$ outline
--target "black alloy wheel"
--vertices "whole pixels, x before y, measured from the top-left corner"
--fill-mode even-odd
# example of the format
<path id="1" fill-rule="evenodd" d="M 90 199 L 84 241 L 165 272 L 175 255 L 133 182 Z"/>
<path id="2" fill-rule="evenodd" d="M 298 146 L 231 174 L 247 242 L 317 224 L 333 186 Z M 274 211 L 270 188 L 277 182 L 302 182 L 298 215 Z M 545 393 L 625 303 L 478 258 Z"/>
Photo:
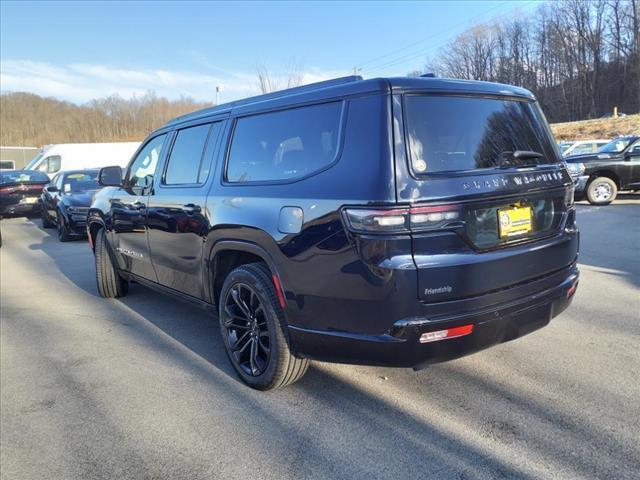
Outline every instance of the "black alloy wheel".
<path id="1" fill-rule="evenodd" d="M 250 387 L 261 390 L 269 390 L 286 386 L 299 380 L 307 372 L 309 360 L 295 356 L 290 349 L 284 312 L 274 285 L 273 276 L 267 266 L 262 263 L 240 265 L 227 276 L 221 290 L 218 313 L 221 332 L 226 353 L 239 376 Z"/>
<path id="2" fill-rule="evenodd" d="M 236 283 L 228 292 L 225 299 L 223 325 L 226 332 L 226 342 L 237 366 L 247 374 L 256 377 L 265 371 L 270 359 L 270 337 L 266 319 L 265 309 L 259 297 L 250 285 L 243 283 Z"/>
<path id="3" fill-rule="evenodd" d="M 57 216 L 57 223 L 58 239 L 62 242 L 68 242 L 71 238 L 68 228 L 64 219 L 62 215 L 58 211 Z"/>

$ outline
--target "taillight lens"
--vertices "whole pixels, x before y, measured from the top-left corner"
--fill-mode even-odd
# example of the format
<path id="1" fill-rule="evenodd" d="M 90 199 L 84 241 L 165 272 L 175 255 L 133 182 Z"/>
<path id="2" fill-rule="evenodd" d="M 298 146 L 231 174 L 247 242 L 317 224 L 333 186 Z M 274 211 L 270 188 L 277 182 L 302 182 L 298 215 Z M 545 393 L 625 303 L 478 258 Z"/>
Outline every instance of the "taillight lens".
<path id="1" fill-rule="evenodd" d="M 0 193 L 9 194 L 13 193 L 18 190 L 17 189 L 16 187 L 4 187 L 0 188 Z"/>
<path id="2" fill-rule="evenodd" d="M 439 206 L 418 206 L 410 208 L 410 221 L 413 229 L 419 228 L 417 229 L 428 228 L 426 229 L 440 228 L 448 225 L 460 219 L 460 207 L 455 205 L 441 205 Z"/>
<path id="3" fill-rule="evenodd" d="M 345 209 L 345 215 L 348 223 L 351 229 L 358 232 L 389 233 L 408 232 L 409 228 L 408 219 L 409 209 L 374 210 L 368 209 Z"/>
<path id="4" fill-rule="evenodd" d="M 368 233 L 409 233 L 413 231 L 430 230 L 450 227 L 460 222 L 461 208 L 457 205 L 438 205 L 436 206 L 415 206 L 397 209 L 367 209 L 351 208 L 345 209 L 345 215 L 349 228 L 355 232 Z"/>

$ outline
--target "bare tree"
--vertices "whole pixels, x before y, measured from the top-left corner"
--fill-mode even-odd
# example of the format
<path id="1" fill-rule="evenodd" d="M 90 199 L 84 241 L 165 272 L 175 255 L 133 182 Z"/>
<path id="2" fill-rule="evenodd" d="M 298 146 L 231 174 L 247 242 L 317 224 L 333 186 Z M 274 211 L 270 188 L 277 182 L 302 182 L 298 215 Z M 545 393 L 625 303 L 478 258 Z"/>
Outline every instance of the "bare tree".
<path id="1" fill-rule="evenodd" d="M 156 96 L 152 91 L 141 97 L 137 97 L 127 100 L 116 95 L 102 99 L 94 100 L 84 105 L 79 105 L 26 93 L 13 93 L 0 95 L 0 141 L 1 145 L 38 146 L 53 143 L 141 140 L 149 133 L 173 117 L 211 105 L 188 98 L 182 98 L 172 101 Z"/>
<path id="2" fill-rule="evenodd" d="M 280 78 L 271 74 L 266 65 L 262 63 L 258 63 L 256 66 L 256 73 L 259 92 L 263 94 L 294 87 L 301 85 L 303 82 L 303 76 L 300 65 L 295 62 L 290 62 L 285 75 Z"/>
<path id="3" fill-rule="evenodd" d="M 524 18 L 514 18 L 477 25 L 463 32 L 443 48 L 437 56 L 429 60 L 427 71 L 433 71 L 434 65 L 439 74 L 456 78 L 496 81 L 524 86 L 534 92 L 543 105 L 550 119 L 560 121 L 597 117 L 617 106 L 626 113 L 638 112 L 640 108 L 640 25 L 639 12 L 640 0 L 561 0 L 554 3 L 541 5 L 535 13 Z"/>

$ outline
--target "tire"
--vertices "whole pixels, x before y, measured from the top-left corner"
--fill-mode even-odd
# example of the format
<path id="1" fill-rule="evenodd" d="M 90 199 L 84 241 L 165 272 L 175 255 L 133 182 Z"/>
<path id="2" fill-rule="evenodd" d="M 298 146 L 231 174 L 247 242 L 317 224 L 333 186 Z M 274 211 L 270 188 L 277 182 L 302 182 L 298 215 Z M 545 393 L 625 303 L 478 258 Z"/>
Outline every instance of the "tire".
<path id="1" fill-rule="evenodd" d="M 97 286 L 100 296 L 104 298 L 116 298 L 125 296 L 128 292 L 128 282 L 122 278 L 118 272 L 112 255 L 111 254 L 104 230 L 101 228 L 96 235 L 95 250 L 95 261 Z"/>
<path id="2" fill-rule="evenodd" d="M 62 242 L 68 242 L 71 238 L 68 228 L 61 214 L 58 211 L 57 216 L 57 223 L 58 239 Z"/>
<path id="3" fill-rule="evenodd" d="M 46 229 L 51 228 L 55 226 L 48 218 L 46 213 L 46 209 L 44 205 L 42 205 L 41 208 L 41 214 L 40 212 L 42 227 Z"/>
<path id="4" fill-rule="evenodd" d="M 616 183 L 611 179 L 607 177 L 597 177 L 588 184 L 586 192 L 587 199 L 591 205 L 607 205 L 614 201 L 617 195 L 617 191 L 618 191 Z"/>
<path id="5" fill-rule="evenodd" d="M 254 389 L 269 390 L 283 387 L 298 381 L 307 371 L 310 360 L 296 357 L 291 353 L 285 332 L 286 326 L 284 314 L 279 302 L 269 269 L 263 263 L 254 263 L 241 266 L 233 270 L 226 278 L 221 291 L 219 305 L 219 319 L 222 338 L 229 359 L 241 380 Z"/>

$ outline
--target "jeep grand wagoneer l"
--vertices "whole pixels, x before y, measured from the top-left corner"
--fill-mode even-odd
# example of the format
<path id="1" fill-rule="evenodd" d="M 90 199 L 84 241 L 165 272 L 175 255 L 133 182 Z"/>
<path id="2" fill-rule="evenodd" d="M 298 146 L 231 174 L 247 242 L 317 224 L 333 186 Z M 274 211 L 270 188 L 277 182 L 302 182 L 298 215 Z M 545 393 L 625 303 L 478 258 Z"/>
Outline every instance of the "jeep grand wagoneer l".
<path id="1" fill-rule="evenodd" d="M 237 374 L 253 388 L 268 389 L 293 383 L 305 373 L 310 359 L 348 363 L 420 368 L 429 363 L 452 359 L 523 335 L 545 325 L 569 305 L 578 282 L 577 258 L 579 234 L 576 228 L 572 184 L 538 104 L 528 91 L 507 85 L 433 78 L 364 79 L 348 77 L 282 91 L 199 111 L 171 121 L 147 137 L 123 174 L 118 167 L 106 167 L 100 173 L 102 188 L 89 211 L 88 231 L 95 253 L 98 290 L 105 298 L 125 295 L 131 280 L 217 311 L 224 345 Z"/>

